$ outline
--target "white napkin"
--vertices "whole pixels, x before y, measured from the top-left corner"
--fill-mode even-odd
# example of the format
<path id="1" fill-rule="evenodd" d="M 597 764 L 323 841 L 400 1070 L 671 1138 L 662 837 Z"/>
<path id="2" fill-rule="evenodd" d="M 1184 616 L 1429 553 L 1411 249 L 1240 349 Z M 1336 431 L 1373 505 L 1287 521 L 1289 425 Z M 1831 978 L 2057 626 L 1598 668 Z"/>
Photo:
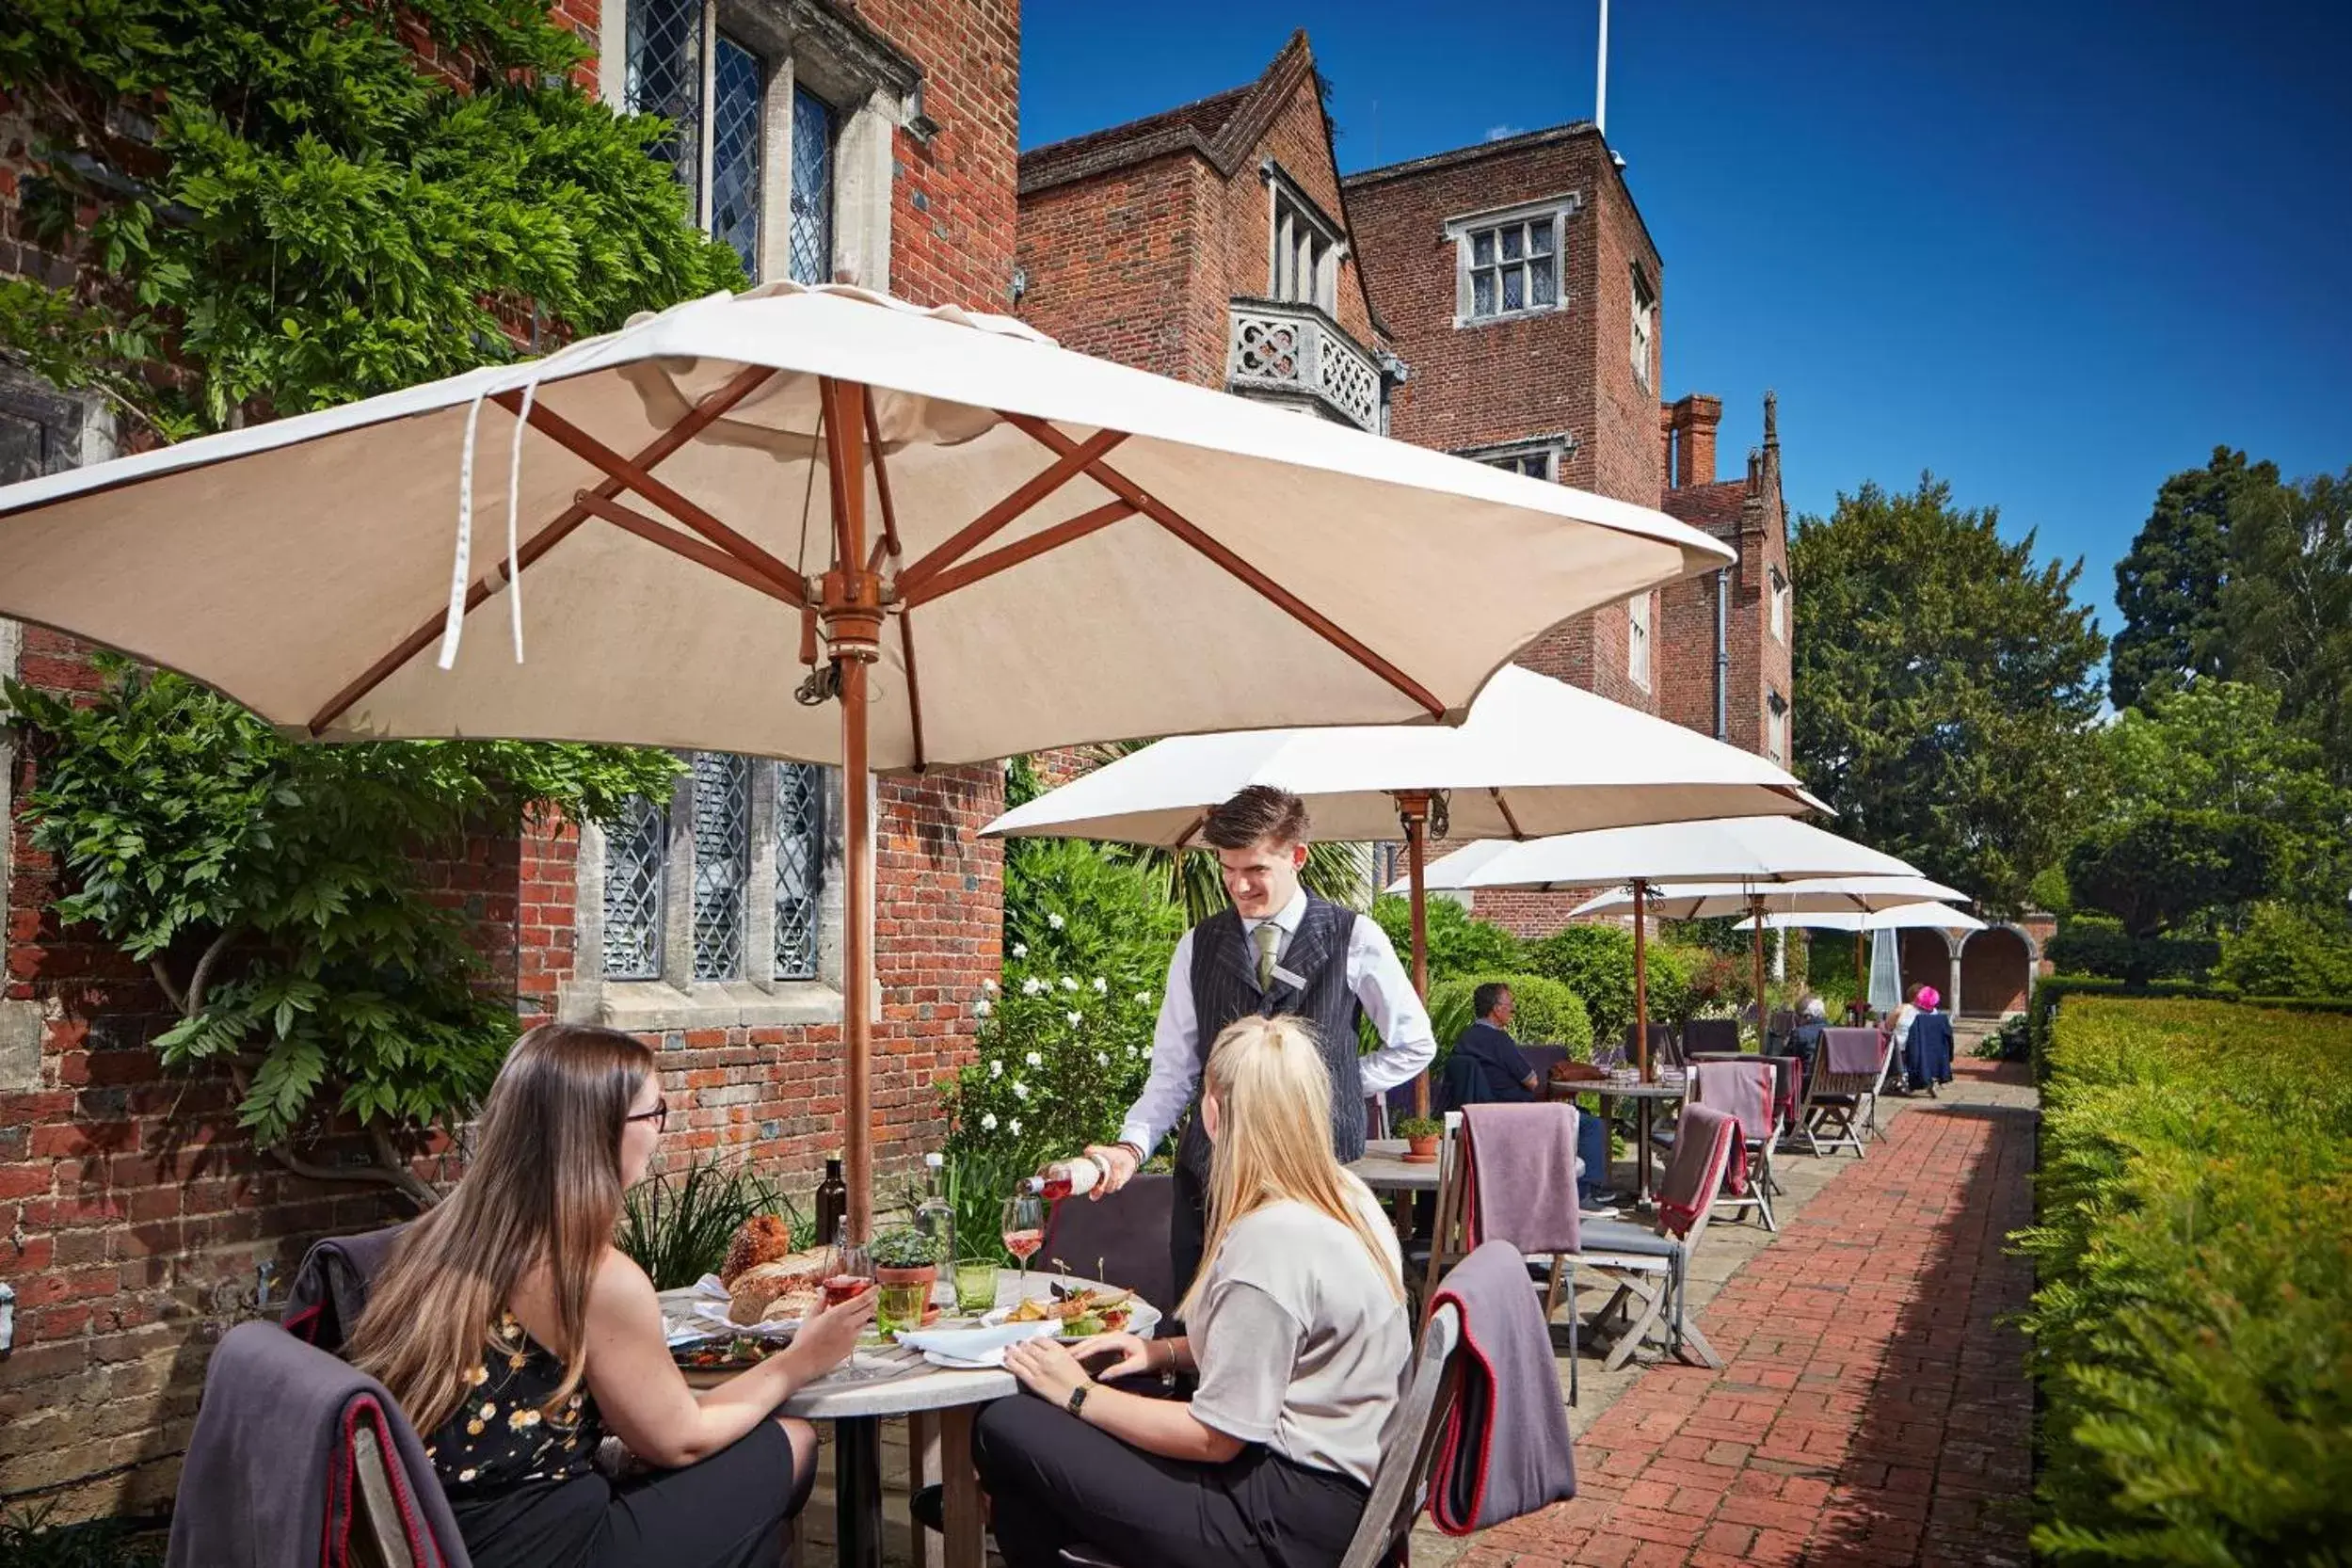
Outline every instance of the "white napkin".
<path id="1" fill-rule="evenodd" d="M 926 1357 L 939 1362 L 971 1368 L 1002 1367 L 1005 1350 L 1014 1344 L 1050 1334 L 1060 1326 L 1050 1320 L 978 1328 L 907 1332 L 898 1334 L 898 1343 L 923 1352 Z"/>

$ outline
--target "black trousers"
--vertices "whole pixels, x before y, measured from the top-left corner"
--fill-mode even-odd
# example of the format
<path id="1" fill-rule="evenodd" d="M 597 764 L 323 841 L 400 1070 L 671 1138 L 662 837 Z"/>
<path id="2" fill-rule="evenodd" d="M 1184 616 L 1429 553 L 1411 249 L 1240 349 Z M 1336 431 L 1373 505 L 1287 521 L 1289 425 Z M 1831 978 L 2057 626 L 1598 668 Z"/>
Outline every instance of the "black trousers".
<path id="1" fill-rule="evenodd" d="M 976 1423 L 974 1458 L 991 1504 L 994 1535 L 1007 1568 L 1057 1568 L 1062 1548 L 1085 1543 L 1112 1556 L 1126 1568 L 1196 1568 L 1203 1563 L 1257 1568 L 1336 1568 L 1363 1515 L 1368 1490 L 1347 1477 L 1302 1466 L 1256 1445 L 1222 1466 L 1149 1455 L 1032 1396 L 1016 1395 L 987 1405 Z"/>
<path id="2" fill-rule="evenodd" d="M 453 1499 L 453 1510 L 473 1568 L 781 1568 L 789 1555 L 785 1524 L 806 1505 L 815 1472 L 795 1477 L 790 1441 L 776 1422 L 765 1419 L 737 1443 L 691 1466 L 613 1481 L 599 1474 L 525 1485 L 488 1496 Z"/>

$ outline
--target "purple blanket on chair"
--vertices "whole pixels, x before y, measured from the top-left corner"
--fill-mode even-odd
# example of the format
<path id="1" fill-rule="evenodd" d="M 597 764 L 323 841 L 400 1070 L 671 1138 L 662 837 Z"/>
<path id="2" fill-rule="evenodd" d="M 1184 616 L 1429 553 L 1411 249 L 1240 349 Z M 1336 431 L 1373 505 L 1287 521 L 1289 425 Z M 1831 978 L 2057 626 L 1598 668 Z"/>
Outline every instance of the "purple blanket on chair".
<path id="1" fill-rule="evenodd" d="M 1462 1315 L 1461 1388 L 1442 1428 L 1428 1492 L 1431 1518 L 1446 1534 L 1462 1535 L 1529 1513 L 1577 1493 L 1573 1453 L 1549 1330 L 1518 1248 L 1498 1240 L 1479 1247 L 1442 1280 L 1435 1302 L 1455 1304 Z"/>
<path id="2" fill-rule="evenodd" d="M 1576 1172 L 1576 1112 L 1573 1104 L 1477 1104 L 1464 1109 L 1463 1179 L 1465 1226 L 1471 1247 L 1491 1240 L 1508 1240 L 1523 1254 L 1572 1253 L 1579 1249 L 1579 1205 Z"/>
<path id="3" fill-rule="evenodd" d="M 1880 1038 L 1875 1028 L 1833 1028 L 1825 1031 L 1823 1050 L 1824 1073 L 1832 1075 L 1875 1076 L 1880 1066 Z"/>

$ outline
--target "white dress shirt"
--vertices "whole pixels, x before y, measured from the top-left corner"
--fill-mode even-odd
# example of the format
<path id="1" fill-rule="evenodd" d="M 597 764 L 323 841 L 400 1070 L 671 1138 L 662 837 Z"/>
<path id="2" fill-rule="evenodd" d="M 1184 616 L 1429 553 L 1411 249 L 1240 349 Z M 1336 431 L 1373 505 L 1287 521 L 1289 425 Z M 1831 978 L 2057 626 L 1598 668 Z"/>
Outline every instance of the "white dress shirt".
<path id="1" fill-rule="evenodd" d="M 1431 1020 L 1384 929 L 1367 915 L 1356 914 L 1347 941 L 1345 981 L 1378 1032 L 1384 1046 L 1359 1060 L 1365 1095 L 1379 1095 L 1416 1077 L 1434 1058 L 1435 1047 Z M 1191 975 L 1193 933 L 1187 932 L 1175 950 L 1156 1026 L 1150 1070 L 1144 1092 L 1125 1117 L 1118 1139 L 1150 1154 L 1193 1101 L 1201 1077 L 1202 1054 Z M 1309 900 L 1302 888 L 1284 908 L 1266 920 L 1243 920 L 1245 943 L 1254 951 L 1255 930 L 1270 922 L 1281 932 L 1276 950 L 1277 962 L 1288 947 L 1303 920 Z"/>

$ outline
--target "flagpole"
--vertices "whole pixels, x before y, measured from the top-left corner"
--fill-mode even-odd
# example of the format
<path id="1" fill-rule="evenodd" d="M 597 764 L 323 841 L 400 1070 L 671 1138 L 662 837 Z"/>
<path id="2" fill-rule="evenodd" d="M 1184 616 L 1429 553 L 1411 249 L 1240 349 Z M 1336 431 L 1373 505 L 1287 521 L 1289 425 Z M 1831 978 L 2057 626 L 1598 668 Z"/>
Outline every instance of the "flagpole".
<path id="1" fill-rule="evenodd" d="M 1609 0 L 1599 0 L 1599 17 L 1594 118 L 1595 129 L 1606 137 L 1606 125 Z"/>

